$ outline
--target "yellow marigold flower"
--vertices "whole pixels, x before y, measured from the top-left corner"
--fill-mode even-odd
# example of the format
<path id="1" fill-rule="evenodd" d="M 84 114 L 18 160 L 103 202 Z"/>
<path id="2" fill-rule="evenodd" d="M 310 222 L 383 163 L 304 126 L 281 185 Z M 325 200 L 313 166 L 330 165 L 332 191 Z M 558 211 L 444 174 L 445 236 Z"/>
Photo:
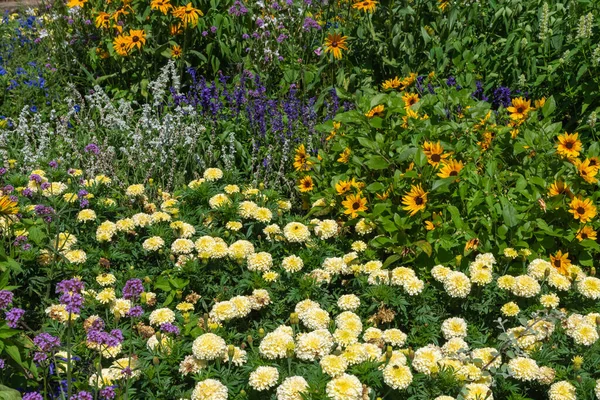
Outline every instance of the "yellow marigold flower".
<path id="1" fill-rule="evenodd" d="M 567 158 L 574 158 L 578 157 L 582 148 L 582 143 L 578 139 L 578 133 L 569 134 L 565 132 L 565 134 L 558 136 L 557 153 L 561 156 Z"/>
<path id="2" fill-rule="evenodd" d="M 369 208 L 365 205 L 367 204 L 367 200 L 361 197 L 360 193 L 356 195 L 352 194 L 346 197 L 342 204 L 345 208 L 344 214 L 349 214 L 351 218 L 356 218 L 359 212 L 365 211 Z"/>
<path id="3" fill-rule="evenodd" d="M 403 196 L 402 201 L 404 205 L 403 209 L 410 212 L 410 216 L 416 215 L 416 213 L 425 209 L 427 201 L 427 193 L 423 190 L 421 184 L 417 185 L 412 185 L 410 191 Z"/>
<path id="4" fill-rule="evenodd" d="M 334 57 L 338 60 L 342 58 L 342 50 L 348 50 L 347 44 L 346 42 L 348 38 L 347 36 L 343 36 L 337 33 L 332 34 L 328 34 L 324 44 L 326 53 L 332 53 Z"/>

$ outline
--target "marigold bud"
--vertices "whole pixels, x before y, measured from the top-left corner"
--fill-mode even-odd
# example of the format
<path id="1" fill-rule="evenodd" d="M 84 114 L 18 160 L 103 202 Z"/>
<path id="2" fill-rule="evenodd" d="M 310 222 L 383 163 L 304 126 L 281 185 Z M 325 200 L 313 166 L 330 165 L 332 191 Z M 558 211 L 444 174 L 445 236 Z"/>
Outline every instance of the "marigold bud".
<path id="1" fill-rule="evenodd" d="M 229 359 L 232 359 L 235 353 L 235 347 L 232 345 L 228 345 L 228 355 Z"/>
<path id="2" fill-rule="evenodd" d="M 159 365 L 160 361 L 158 357 L 154 356 L 156 357 L 153 357 L 153 361 L 152 359 L 154 365 L 156 366 Z"/>
<path id="3" fill-rule="evenodd" d="M 263 328 L 260 328 L 258 332 L 259 336 L 260 338 L 261 336 L 261 338 L 265 336 L 265 332 Z"/>
<path id="4" fill-rule="evenodd" d="M 299 323 L 299 319 L 298 314 L 294 312 L 290 314 L 290 324 L 295 325 Z"/>

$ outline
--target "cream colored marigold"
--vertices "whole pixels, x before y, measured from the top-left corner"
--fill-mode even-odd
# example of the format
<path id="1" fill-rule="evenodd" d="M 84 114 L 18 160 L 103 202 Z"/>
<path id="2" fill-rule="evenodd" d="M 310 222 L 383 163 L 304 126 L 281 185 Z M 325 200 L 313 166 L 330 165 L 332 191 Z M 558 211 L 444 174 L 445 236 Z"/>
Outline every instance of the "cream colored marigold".
<path id="1" fill-rule="evenodd" d="M 252 310 L 259 310 L 271 303 L 271 299 L 268 291 L 264 289 L 254 289 L 252 294 L 249 298 L 251 305 Z"/>
<path id="2" fill-rule="evenodd" d="M 416 277 L 412 277 L 404 281 L 403 285 L 402 285 L 407 294 L 411 296 L 415 296 L 419 294 L 423 291 L 425 284 L 425 282 L 421 280 Z"/>
<path id="3" fill-rule="evenodd" d="M 216 209 L 221 207 L 225 205 L 231 204 L 231 201 L 229 197 L 225 194 L 224 193 L 220 193 L 213 196 L 209 199 L 209 205 L 212 209 Z"/>
<path id="4" fill-rule="evenodd" d="M 315 235 L 321 239 L 324 240 L 337 236 L 338 232 L 338 225 L 335 220 L 327 219 L 319 222 L 314 228 Z"/>
<path id="5" fill-rule="evenodd" d="M 500 312 L 504 315 L 508 317 L 513 317 L 519 314 L 520 310 L 519 306 L 514 302 L 508 302 L 502 306 Z"/>
<path id="6" fill-rule="evenodd" d="M 548 392 L 549 400 L 576 400 L 576 388 L 572 384 L 567 381 L 560 381 L 551 385 Z"/>
<path id="7" fill-rule="evenodd" d="M 330 322 L 330 317 L 328 312 L 320 308 L 312 308 L 302 315 L 299 315 L 300 319 L 304 325 L 308 328 L 313 330 L 322 329 L 327 329 Z"/>
<path id="8" fill-rule="evenodd" d="M 323 372 L 330 376 L 334 378 L 340 376 L 345 373 L 348 366 L 348 364 L 345 358 L 340 356 L 334 355 L 325 355 L 320 361 L 320 365 Z"/>
<path id="9" fill-rule="evenodd" d="M 221 169 L 215 168 L 209 168 L 204 171 L 203 177 L 206 181 L 210 182 L 220 180 L 223 176 L 223 172 Z"/>
<path id="10" fill-rule="evenodd" d="M 439 370 L 438 363 L 443 357 L 443 355 L 439 347 L 432 345 L 428 345 L 428 346 L 420 348 L 415 352 L 414 357 L 412 364 L 413 368 L 417 371 L 423 373 L 427 375 L 431 375 Z"/>
<path id="11" fill-rule="evenodd" d="M 489 364 L 489 366 L 495 368 L 499 368 L 502 364 L 502 358 L 497 349 L 489 347 L 485 348 L 481 348 L 472 350 L 471 354 L 472 360 L 478 360 L 478 359 L 482 361 L 484 366 Z"/>
<path id="12" fill-rule="evenodd" d="M 543 280 L 545 276 L 547 270 L 550 271 L 553 269 L 552 265 L 547 261 L 539 258 L 532 261 L 529 264 L 527 268 L 527 274 L 538 280 Z"/>
<path id="13" fill-rule="evenodd" d="M 600 379 L 596 380 L 596 385 L 594 390 L 595 392 L 596 398 L 600 400 Z"/>
<path id="14" fill-rule="evenodd" d="M 164 241 L 161 237 L 157 236 L 154 236 L 147 239 L 143 242 L 142 247 L 147 251 L 156 251 L 164 247 L 165 242 Z"/>
<path id="15" fill-rule="evenodd" d="M 52 182 L 48 188 L 42 190 L 42 195 L 46 197 L 58 196 L 59 195 L 63 193 L 68 187 L 67 185 L 61 182 Z"/>
<path id="16" fill-rule="evenodd" d="M 198 372 L 207 366 L 207 362 L 203 360 L 197 360 L 193 355 L 189 355 L 184 358 L 184 360 L 180 362 L 179 367 L 179 371 L 183 376 L 187 376 L 189 374 L 194 374 Z"/>
<path id="17" fill-rule="evenodd" d="M 363 241 L 360 240 L 353 242 L 351 246 L 352 250 L 357 252 L 359 253 L 365 251 L 367 248 L 367 244 Z"/>
<path id="18" fill-rule="evenodd" d="M 201 178 L 199 179 L 190 181 L 188 184 L 188 187 L 193 190 L 195 190 L 202 186 L 202 185 L 205 181 L 205 179 Z"/>
<path id="19" fill-rule="evenodd" d="M 165 335 L 161 336 L 160 342 L 155 334 L 148 339 L 146 343 L 147 348 L 151 350 L 151 351 L 155 351 L 163 354 L 170 355 L 172 350 L 173 339 Z"/>
<path id="20" fill-rule="evenodd" d="M 539 367 L 534 359 L 524 357 L 517 357 L 510 360 L 508 364 L 508 369 L 510 374 L 515 378 L 522 381 L 532 381 L 537 379 L 539 375 Z"/>
<path id="21" fill-rule="evenodd" d="M 516 277 L 509 275 L 505 275 L 500 277 L 497 279 L 497 284 L 500 289 L 507 290 L 511 290 L 514 285 L 516 281 Z"/>
<path id="22" fill-rule="evenodd" d="M 355 311 L 360 305 L 360 300 L 357 295 L 351 294 L 347 294 L 349 295 L 341 295 L 337 302 L 338 308 L 339 308 L 344 311 Z"/>
<path id="23" fill-rule="evenodd" d="M 289 222 L 284 228 L 284 236 L 289 242 L 294 243 L 302 243 L 307 241 L 310 237 L 310 233 L 309 229 L 305 225 L 298 222 Z"/>
<path id="24" fill-rule="evenodd" d="M 552 383 L 555 379 L 556 371 L 552 368 L 546 366 L 542 366 L 539 370 L 538 382 L 542 384 L 548 385 Z"/>
<path id="25" fill-rule="evenodd" d="M 355 227 L 356 232 L 360 235 L 363 236 L 370 233 L 374 230 L 375 226 L 372 222 L 368 221 L 364 218 L 360 219 L 362 220 L 359 220 Z"/>
<path id="26" fill-rule="evenodd" d="M 362 400 L 362 384 L 356 376 L 344 373 L 344 374 L 331 380 L 326 386 L 326 393 L 329 399 L 334 400 Z"/>
<path id="27" fill-rule="evenodd" d="M 348 274 L 349 270 L 347 265 L 342 258 L 338 257 L 328 257 L 324 259 L 322 266 L 324 270 L 332 274 Z"/>
<path id="28" fill-rule="evenodd" d="M 127 232 L 135 230 L 135 226 L 136 226 L 132 218 L 125 218 L 120 220 L 119 220 L 115 223 L 117 231 L 122 232 Z"/>
<path id="29" fill-rule="evenodd" d="M 136 227 L 147 227 L 152 225 L 153 221 L 152 216 L 148 214 L 144 213 L 135 213 L 131 218 Z"/>
<path id="30" fill-rule="evenodd" d="M 244 317 L 248 315 L 252 310 L 252 302 L 249 297 L 245 296 L 235 296 L 229 300 L 235 307 L 237 311 L 237 317 Z"/>
<path id="31" fill-rule="evenodd" d="M 397 390 L 401 390 L 405 389 L 409 386 L 412 381 L 413 377 L 411 372 L 408 366 L 395 364 L 390 364 L 384 368 L 383 373 L 384 382 L 390 387 Z"/>
<path id="32" fill-rule="evenodd" d="M 237 221 L 228 221 L 226 224 L 226 229 L 236 232 L 240 230 L 243 226 L 243 225 L 241 222 Z"/>
<path id="33" fill-rule="evenodd" d="M 149 317 L 150 325 L 157 326 L 167 323 L 171 323 L 175 321 L 175 313 L 171 309 L 167 308 L 161 308 L 153 311 L 152 312 Z"/>
<path id="34" fill-rule="evenodd" d="M 527 275 L 520 275 L 522 276 L 517 276 L 511 290 L 514 295 L 521 297 L 530 298 L 535 296 L 539 293 L 541 289 L 540 285 L 537 280 Z"/>
<path id="35" fill-rule="evenodd" d="M 230 257 L 237 260 L 241 260 L 245 258 L 254 253 L 254 245 L 250 242 L 246 240 L 238 240 L 229 246 L 228 252 Z"/>
<path id="36" fill-rule="evenodd" d="M 102 286 L 106 286 L 114 284 L 116 281 L 116 277 L 112 274 L 108 273 L 99 274 L 96 278 L 97 283 L 101 285 Z"/>
<path id="37" fill-rule="evenodd" d="M 577 290 L 585 297 L 591 299 L 596 300 L 600 299 L 600 279 L 593 277 L 585 277 L 577 283 Z"/>
<path id="38" fill-rule="evenodd" d="M 582 323 L 571 329 L 567 331 L 567 335 L 573 338 L 575 342 L 580 345 L 589 346 L 593 345 L 599 338 L 599 335 L 596 327 L 591 324 L 587 323 Z"/>
<path id="39" fill-rule="evenodd" d="M 469 349 L 468 344 L 462 338 L 458 337 L 453 337 L 448 340 L 441 348 L 442 353 L 446 356 L 455 356 L 459 355 L 461 356 L 466 353 Z"/>
<path id="40" fill-rule="evenodd" d="M 222 301 L 214 304 L 209 314 L 212 319 L 219 321 L 227 321 L 237 317 L 238 315 L 238 311 L 234 304 L 230 301 Z"/>
<path id="41" fill-rule="evenodd" d="M 174 241 L 171 246 L 171 251 L 175 254 L 187 254 L 191 253 L 194 249 L 195 248 L 194 244 L 191 240 L 187 239 L 179 238 Z"/>
<path id="42" fill-rule="evenodd" d="M 267 252 L 258 252 L 260 253 L 255 253 L 247 255 L 247 264 L 248 270 L 253 271 L 258 271 L 263 272 L 268 271 L 272 268 L 273 260 L 271 254 Z"/>
<path id="43" fill-rule="evenodd" d="M 228 353 L 224 355 L 223 360 L 225 362 L 230 362 L 236 366 L 240 366 L 244 365 L 247 361 L 247 352 L 239 347 L 230 345 L 228 349 Z M 231 348 L 233 348 L 233 353 L 231 353 Z"/>
<path id="44" fill-rule="evenodd" d="M 205 379 L 205 380 L 198 382 L 195 386 L 191 396 L 191 400 L 228 400 L 228 388 L 219 381 L 214 379 Z"/>
<path id="45" fill-rule="evenodd" d="M 551 294 L 542 295 L 540 298 L 540 302 L 544 307 L 553 309 L 557 308 L 560 302 L 560 298 L 555 294 L 553 293 L 549 293 Z"/>
<path id="46" fill-rule="evenodd" d="M 113 315 L 117 316 L 121 318 L 125 317 L 132 306 L 131 301 L 127 299 L 119 298 L 112 302 L 110 309 L 113 314 Z"/>
<path id="47" fill-rule="evenodd" d="M 383 331 L 382 338 L 385 342 L 393 346 L 402 347 L 405 343 L 408 336 L 399 329 L 395 328 L 391 328 Z"/>
<path id="48" fill-rule="evenodd" d="M 277 400 L 304 400 L 303 394 L 307 392 L 309 386 L 307 382 L 303 377 L 297 376 L 293 376 L 285 379 L 276 391 Z"/>
<path id="49" fill-rule="evenodd" d="M 334 346 L 333 338 L 327 329 L 321 329 L 306 333 L 301 333 L 297 336 L 295 349 L 297 357 L 302 360 L 309 361 L 314 361 L 329 354 Z"/>
<path id="50" fill-rule="evenodd" d="M 77 220 L 80 222 L 86 222 L 95 220 L 97 217 L 95 211 L 91 209 L 84 209 L 79 212 L 77 216 Z"/>
<path id="51" fill-rule="evenodd" d="M 303 267 L 304 266 L 303 261 L 301 258 L 295 255 L 291 255 L 286 257 L 282 260 L 282 268 L 289 273 L 292 273 L 300 271 Z"/>
<path id="52" fill-rule="evenodd" d="M 195 339 L 192 345 L 192 352 L 197 359 L 206 360 L 214 360 L 218 358 L 222 358 L 227 352 L 227 346 L 225 341 L 218 335 L 211 333 L 205 333 Z"/>
<path id="53" fill-rule="evenodd" d="M 466 393 L 464 396 L 464 400 L 478 400 L 482 399 L 489 400 L 493 400 L 493 395 L 491 389 L 487 385 L 478 383 L 470 383 L 465 385 L 465 389 Z"/>
<path id="54" fill-rule="evenodd" d="M 182 312 L 186 312 L 194 310 L 194 304 L 193 304 L 189 302 L 185 301 L 177 304 L 176 309 Z"/>
<path id="55" fill-rule="evenodd" d="M 445 291 L 452 297 L 457 298 L 463 298 L 467 297 L 471 290 L 471 283 L 469 279 L 466 275 L 461 272 L 457 271 L 451 271 L 447 276 L 443 283 Z"/>
<path id="56" fill-rule="evenodd" d="M 69 203 L 73 203 L 77 201 L 78 197 L 76 193 L 72 193 L 68 192 L 70 193 L 64 193 L 62 197 L 64 201 L 68 202 Z"/>
<path id="57" fill-rule="evenodd" d="M 399 286 L 404 286 L 406 282 L 410 279 L 416 278 L 416 275 L 413 269 L 405 267 L 396 267 L 391 272 L 391 284 Z"/>
<path id="58" fill-rule="evenodd" d="M 448 275 L 448 274 L 453 271 L 449 268 L 445 267 L 441 265 L 437 265 L 432 268 L 431 273 L 432 277 L 437 281 L 443 283 L 446 279 Z"/>
<path id="59" fill-rule="evenodd" d="M 444 320 L 441 326 L 441 330 L 444 337 L 447 340 L 451 338 L 458 337 L 463 338 L 467 336 L 467 324 L 463 318 L 454 317 Z"/>
<path id="60" fill-rule="evenodd" d="M 293 349 L 295 346 L 294 340 L 292 336 L 292 331 L 290 327 L 284 327 L 286 326 L 278 328 L 273 332 L 267 334 L 262 340 L 259 346 L 259 352 L 263 358 L 270 359 L 286 358 L 288 349 Z"/>
<path id="61" fill-rule="evenodd" d="M 70 263 L 75 264 L 82 264 L 86 262 L 87 258 L 85 251 L 81 250 L 70 250 L 65 253 L 65 257 Z"/>
<path id="62" fill-rule="evenodd" d="M 250 374 L 249 381 L 249 385 L 255 390 L 260 391 L 264 391 L 276 385 L 279 378 L 279 372 L 276 367 L 264 366 L 260 366 Z"/>
<path id="63" fill-rule="evenodd" d="M 487 285 L 493 281 L 492 269 L 490 267 L 476 263 L 471 263 L 469 270 L 470 278 L 472 282 L 480 286 Z"/>
<path id="64" fill-rule="evenodd" d="M 571 287 L 571 282 L 568 278 L 557 272 L 553 269 L 548 278 L 547 282 L 549 286 L 558 290 L 564 291 L 568 291 Z"/>
<path id="65" fill-rule="evenodd" d="M 260 222 L 267 223 L 268 223 L 272 220 L 273 216 L 272 211 L 265 207 L 258 207 L 255 211 L 253 217 L 256 220 Z"/>
<path id="66" fill-rule="evenodd" d="M 126 191 L 126 195 L 132 197 L 142 196 L 145 192 L 145 189 L 143 184 L 135 184 L 127 187 Z"/>
<path id="67" fill-rule="evenodd" d="M 358 335 L 362 332 L 363 327 L 362 322 L 359 316 L 349 311 L 345 311 L 338 315 L 335 319 L 336 326 L 341 329 L 349 330 L 353 332 Z"/>
<path id="68" fill-rule="evenodd" d="M 166 222 L 170 222 L 172 219 L 171 215 L 165 212 L 161 211 L 156 211 L 151 214 L 152 223 Z"/>

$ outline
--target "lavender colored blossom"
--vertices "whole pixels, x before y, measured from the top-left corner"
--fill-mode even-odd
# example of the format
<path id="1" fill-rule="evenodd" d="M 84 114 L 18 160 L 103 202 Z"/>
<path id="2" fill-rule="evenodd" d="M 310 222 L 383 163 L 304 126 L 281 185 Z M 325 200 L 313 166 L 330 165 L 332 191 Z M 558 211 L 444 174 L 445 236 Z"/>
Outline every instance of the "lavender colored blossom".
<path id="1" fill-rule="evenodd" d="M 89 206 L 89 200 L 85 198 L 84 198 L 80 200 L 80 208 L 85 208 Z"/>
<path id="2" fill-rule="evenodd" d="M 36 174 L 31 174 L 29 178 L 30 181 L 34 181 L 39 184 L 42 183 L 43 179 L 40 175 Z"/>
<path id="3" fill-rule="evenodd" d="M 140 279 L 130 279 L 125 283 L 123 290 L 123 298 L 128 299 L 134 299 L 139 297 L 144 290 L 143 284 Z"/>
<path id="4" fill-rule="evenodd" d="M 42 190 L 50 189 L 51 185 L 49 182 L 45 182 L 40 185 L 40 186 Z"/>
<path id="5" fill-rule="evenodd" d="M 130 308 L 127 314 L 128 316 L 133 318 L 140 317 L 143 315 L 143 310 L 141 306 L 134 306 Z"/>
<path id="6" fill-rule="evenodd" d="M 14 295 L 12 292 L 5 290 L 0 290 L 0 309 L 4 310 L 5 309 L 12 303 Z"/>
<path id="7" fill-rule="evenodd" d="M 497 108 L 501 106 L 508 107 L 511 103 L 511 92 L 510 88 L 501 86 L 495 89 L 493 93 L 492 100 L 492 105 Z"/>
<path id="8" fill-rule="evenodd" d="M 81 198 L 86 196 L 90 193 L 89 192 L 83 189 L 81 190 L 79 190 L 77 196 Z"/>
<path id="9" fill-rule="evenodd" d="M 25 188 L 22 192 L 21 194 L 26 197 L 32 197 L 34 193 L 30 188 Z"/>
<path id="10" fill-rule="evenodd" d="M 100 150 L 98 146 L 94 143 L 89 143 L 91 144 L 86 145 L 84 149 L 84 150 L 86 153 L 90 153 L 91 152 L 95 154 L 99 154 Z"/>
<path id="11" fill-rule="evenodd" d="M 75 313 L 79 314 L 83 305 L 84 299 L 80 292 L 84 289 L 84 283 L 77 279 L 73 279 L 69 280 L 64 280 L 57 284 L 56 292 L 62 294 L 59 300 L 61 303 L 65 305 L 65 310 L 71 313 Z"/>
<path id="12" fill-rule="evenodd" d="M 100 346 L 104 346 L 113 347 L 117 346 L 123 342 L 124 338 L 121 331 L 117 329 L 111 331 L 110 333 L 103 331 L 92 329 L 90 329 L 87 334 L 86 338 L 88 342 L 96 344 Z"/>
<path id="13" fill-rule="evenodd" d="M 277 38 L 276 40 L 278 43 L 282 43 L 284 40 L 288 38 L 289 37 L 285 34 L 280 34 Z"/>
<path id="14" fill-rule="evenodd" d="M 2 188 L 2 191 L 7 194 L 9 194 L 13 192 L 14 191 L 14 187 L 11 185 L 6 185 L 6 186 Z"/>
<path id="15" fill-rule="evenodd" d="M 33 342 L 42 352 L 47 352 L 51 350 L 56 347 L 59 347 L 61 343 L 60 339 L 49 334 L 45 332 L 38 334 L 33 340 Z"/>
<path id="16" fill-rule="evenodd" d="M 160 325 L 160 330 L 166 333 L 170 333 L 175 335 L 179 335 L 180 331 L 180 329 L 176 326 L 170 323 L 165 323 Z"/>
<path id="17" fill-rule="evenodd" d="M 242 39 L 246 40 L 249 39 L 250 36 L 246 33 L 245 33 L 242 35 Z"/>
<path id="18" fill-rule="evenodd" d="M 318 22 L 314 20 L 314 19 L 310 17 L 306 17 L 304 20 L 303 25 L 303 29 L 306 31 L 310 31 L 311 29 L 320 30 L 322 29 Z"/>
<path id="19" fill-rule="evenodd" d="M 47 360 L 48 357 L 46 353 L 42 352 L 36 352 L 33 357 L 33 361 L 37 363 L 40 363 L 46 360 Z"/>
<path id="20" fill-rule="evenodd" d="M 10 327 L 14 329 L 18 327 L 18 323 L 19 321 L 25 313 L 25 310 L 18 308 L 12 308 L 12 309 L 6 312 L 5 319 L 9 327 Z"/>
<path id="21" fill-rule="evenodd" d="M 243 3 L 238 0 L 236 0 L 233 5 L 229 8 L 229 14 L 235 16 L 240 16 L 245 15 L 248 11 L 248 10 L 244 5 Z"/>
<path id="22" fill-rule="evenodd" d="M 472 98 L 478 100 L 484 101 L 488 101 L 490 99 L 485 95 L 483 85 L 481 81 L 476 81 L 476 89 L 471 95 Z"/>
<path id="23" fill-rule="evenodd" d="M 93 400 L 93 397 L 90 392 L 82 391 L 70 397 L 70 400 Z"/>
<path id="24" fill-rule="evenodd" d="M 50 161 L 49 164 L 50 167 L 56 169 L 58 166 L 58 162 L 54 160 L 52 161 Z"/>
<path id="25" fill-rule="evenodd" d="M 449 86 L 455 86 L 457 83 L 455 77 L 451 76 L 449 76 L 446 81 L 446 84 Z"/>
<path id="26" fill-rule="evenodd" d="M 5 361 L 4 359 L 0 359 L 0 370 L 5 368 Z"/>
<path id="27" fill-rule="evenodd" d="M 40 393 L 36 392 L 30 392 L 23 395 L 22 400 L 43 400 L 43 396 Z"/>
<path id="28" fill-rule="evenodd" d="M 115 398 L 116 397 L 116 393 L 113 387 L 111 385 L 100 390 L 99 394 L 101 398 L 107 400 L 111 400 Z"/>
<path id="29" fill-rule="evenodd" d="M 6 174 L 7 170 L 6 168 L 2 167 L 0 169 L 0 175 L 2 175 Z"/>
<path id="30" fill-rule="evenodd" d="M 218 28 L 215 26 L 211 26 L 211 27 L 210 29 L 213 34 L 217 32 Z"/>

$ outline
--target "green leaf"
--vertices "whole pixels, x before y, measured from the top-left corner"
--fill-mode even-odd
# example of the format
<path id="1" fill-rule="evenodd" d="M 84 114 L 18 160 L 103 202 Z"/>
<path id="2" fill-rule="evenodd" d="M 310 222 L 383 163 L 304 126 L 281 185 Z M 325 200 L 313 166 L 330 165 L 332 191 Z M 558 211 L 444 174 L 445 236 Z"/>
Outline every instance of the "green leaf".
<path id="1" fill-rule="evenodd" d="M 556 103 L 553 96 L 550 96 L 546 101 L 542 109 L 542 113 L 545 118 L 552 114 L 552 113 L 556 108 Z"/>
<path id="2" fill-rule="evenodd" d="M 18 400 L 22 399 L 20 392 L 16 390 L 0 384 L 0 399 L 3 400 Z"/>
<path id="3" fill-rule="evenodd" d="M 505 197 L 500 199 L 502 206 L 502 214 L 505 224 L 509 227 L 515 227 L 518 223 L 518 215 L 516 210 L 512 204 Z"/>
<path id="4" fill-rule="evenodd" d="M 389 164 L 383 157 L 379 156 L 371 156 L 370 159 L 365 162 L 365 165 L 371 169 L 376 170 L 380 170 L 389 168 Z"/>
<path id="5" fill-rule="evenodd" d="M 430 243 L 424 240 L 421 240 L 414 243 L 417 247 L 418 247 L 425 253 L 430 257 L 431 257 L 432 253 L 432 247 Z"/>
<path id="6" fill-rule="evenodd" d="M 6 345 L 5 348 L 5 352 L 16 362 L 20 365 L 22 365 L 22 362 L 20 353 L 18 347 L 14 345 Z"/>
<path id="7" fill-rule="evenodd" d="M 456 228 L 457 229 L 462 230 L 464 227 L 464 223 L 460 215 L 460 213 L 457 207 L 452 205 L 448 205 L 447 208 L 448 212 L 450 212 L 452 220 Z"/>

